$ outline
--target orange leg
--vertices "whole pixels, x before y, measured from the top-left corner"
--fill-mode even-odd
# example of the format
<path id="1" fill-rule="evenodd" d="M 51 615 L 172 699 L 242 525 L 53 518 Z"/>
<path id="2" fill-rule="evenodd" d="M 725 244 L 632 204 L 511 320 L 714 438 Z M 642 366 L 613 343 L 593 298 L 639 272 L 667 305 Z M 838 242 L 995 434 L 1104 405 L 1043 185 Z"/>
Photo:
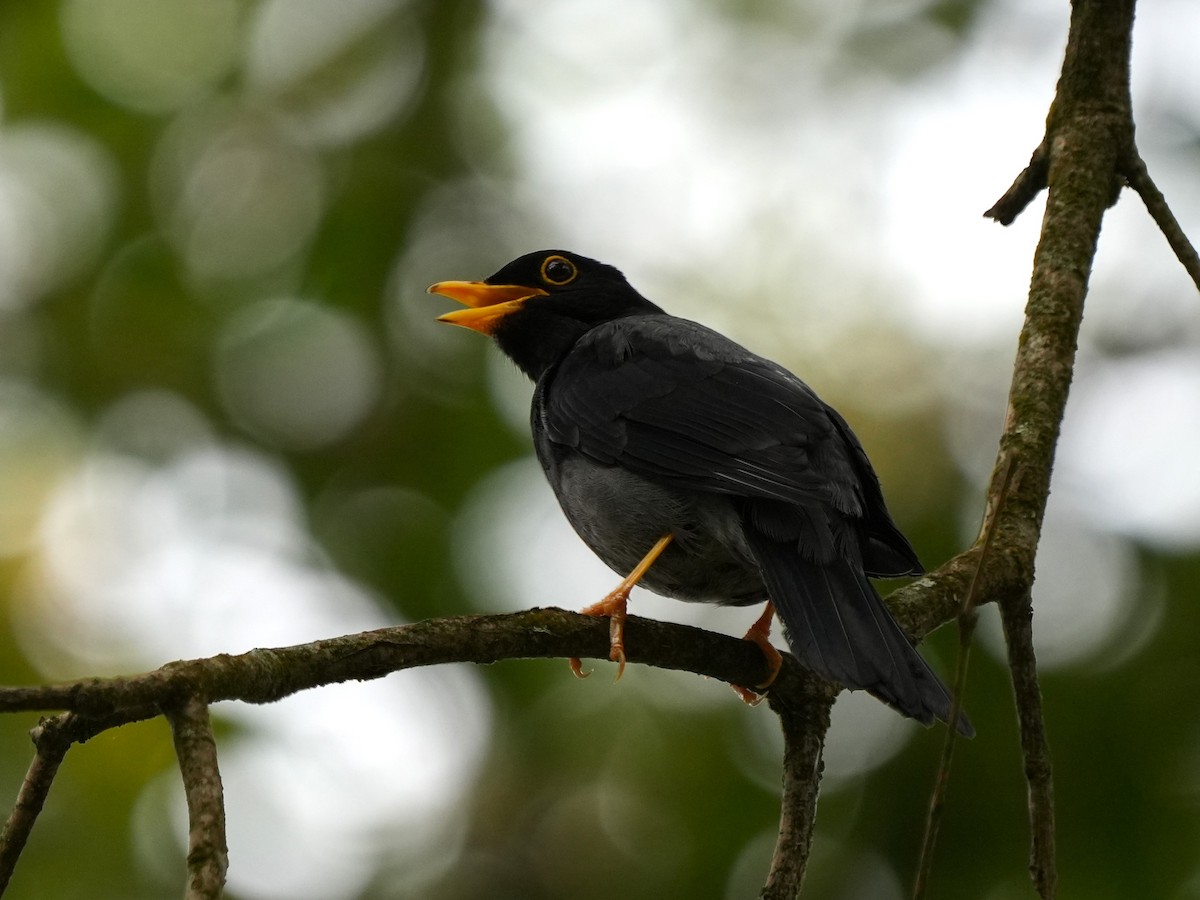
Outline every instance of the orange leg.
<path id="1" fill-rule="evenodd" d="M 592 616 L 608 616 L 610 620 L 610 659 L 618 664 L 617 681 L 622 676 L 626 662 L 623 637 L 630 591 L 644 576 L 651 566 L 673 540 L 673 535 L 668 533 L 658 540 L 646 555 L 618 587 L 599 602 L 581 610 L 582 614 Z M 577 658 L 573 658 L 568 662 L 574 674 L 581 679 L 590 673 L 583 672 L 581 661 Z"/>
<path id="2" fill-rule="evenodd" d="M 768 601 L 763 612 L 747 631 L 743 638 L 758 645 L 766 658 L 769 672 L 767 679 L 757 686 L 757 691 L 734 685 L 733 689 L 746 704 L 754 706 L 761 702 L 763 695 L 758 692 L 766 689 L 774 682 L 782 666 L 782 655 L 770 642 L 769 637 L 775 610 L 772 603 Z"/>

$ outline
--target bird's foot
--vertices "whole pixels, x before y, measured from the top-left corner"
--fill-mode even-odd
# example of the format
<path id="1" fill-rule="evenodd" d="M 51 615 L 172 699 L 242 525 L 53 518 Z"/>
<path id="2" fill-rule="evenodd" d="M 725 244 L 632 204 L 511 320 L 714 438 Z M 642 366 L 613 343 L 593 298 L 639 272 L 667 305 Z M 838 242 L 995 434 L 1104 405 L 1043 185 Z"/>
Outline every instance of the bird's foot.
<path id="1" fill-rule="evenodd" d="M 607 616 L 610 620 L 610 659 L 618 664 L 618 670 L 614 681 L 619 680 L 624 672 L 626 661 L 623 636 L 630 590 L 631 586 L 623 584 L 599 602 L 582 609 L 580 614 L 599 617 Z M 579 678 L 585 678 L 592 673 L 582 671 L 581 659 L 571 658 L 568 663 L 574 675 Z"/>
<path id="2" fill-rule="evenodd" d="M 747 705 L 755 706 L 762 702 L 766 691 L 777 678 L 782 666 L 782 654 L 770 643 L 769 636 L 774 614 L 773 604 L 768 602 L 762 614 L 750 627 L 743 638 L 759 646 L 766 660 L 768 671 L 768 677 L 753 689 L 732 685 L 734 691 Z"/>
<path id="3" fill-rule="evenodd" d="M 627 577 L 623 579 L 619 586 L 598 603 L 581 610 L 581 614 L 595 616 L 608 616 L 610 620 L 610 659 L 619 664 L 615 682 L 622 677 L 625 667 L 624 629 L 630 592 L 639 582 L 651 566 L 673 540 L 673 534 L 669 533 L 660 538 Z M 569 663 L 573 673 L 578 677 L 587 677 L 582 671 L 581 662 L 576 658 L 572 658 Z"/>

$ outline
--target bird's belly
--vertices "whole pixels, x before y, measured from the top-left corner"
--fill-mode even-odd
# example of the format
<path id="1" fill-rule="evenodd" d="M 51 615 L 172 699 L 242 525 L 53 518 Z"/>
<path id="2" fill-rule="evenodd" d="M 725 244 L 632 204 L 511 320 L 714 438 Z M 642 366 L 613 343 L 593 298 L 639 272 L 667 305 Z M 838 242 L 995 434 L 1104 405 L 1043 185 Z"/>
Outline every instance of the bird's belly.
<path id="1" fill-rule="evenodd" d="M 725 496 L 669 488 L 618 467 L 602 466 L 576 455 L 560 461 L 551 481 L 566 516 L 582 539 L 611 568 L 623 576 L 632 571 L 661 537 L 670 532 L 675 538 L 639 583 L 660 594 L 682 600 L 741 605 L 766 600 L 766 590 L 745 538 L 732 500 Z"/>

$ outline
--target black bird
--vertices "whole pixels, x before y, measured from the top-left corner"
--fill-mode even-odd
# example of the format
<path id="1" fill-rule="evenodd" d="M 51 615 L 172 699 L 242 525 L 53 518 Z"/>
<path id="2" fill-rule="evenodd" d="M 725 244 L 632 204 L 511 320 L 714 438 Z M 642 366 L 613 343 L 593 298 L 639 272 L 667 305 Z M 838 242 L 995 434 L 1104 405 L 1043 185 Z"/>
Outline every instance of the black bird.
<path id="1" fill-rule="evenodd" d="M 949 720 L 952 698 L 885 607 L 869 578 L 918 575 L 925 569 L 887 511 L 877 477 L 849 424 L 795 375 L 701 324 L 669 315 L 636 291 L 616 268 L 566 251 L 550 249 L 521 256 L 481 282 L 445 281 L 428 288 L 468 306 L 439 319 L 485 333 L 535 382 L 530 422 L 537 456 L 569 522 L 605 564 L 627 578 L 617 590 L 585 613 L 611 616 L 612 658 L 624 665 L 623 626 L 628 592 L 635 583 L 681 600 L 743 605 L 769 601 L 763 616 L 747 635 L 780 661 L 767 639 L 774 605 L 792 651 L 809 669 L 850 689 L 862 689 L 924 724 Z M 964 715 L 955 727 L 968 737 L 974 731 Z"/>

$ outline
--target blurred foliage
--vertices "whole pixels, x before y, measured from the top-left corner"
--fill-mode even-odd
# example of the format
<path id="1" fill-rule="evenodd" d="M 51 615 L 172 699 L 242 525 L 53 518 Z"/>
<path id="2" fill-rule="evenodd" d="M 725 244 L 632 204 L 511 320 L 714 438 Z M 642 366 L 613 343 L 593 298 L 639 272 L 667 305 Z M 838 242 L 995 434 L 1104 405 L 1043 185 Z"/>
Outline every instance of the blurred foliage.
<path id="1" fill-rule="evenodd" d="M 87 663 L 21 624 L 45 595 L 31 588 L 45 564 L 46 500 L 90 455 L 107 452 L 158 466 L 206 442 L 250 450 L 280 469 L 302 502 L 296 525 L 310 535 L 320 561 L 409 619 L 471 611 L 473 601 L 453 573 L 457 513 L 488 472 L 529 452 L 488 394 L 484 343 L 438 333 L 422 287 L 436 279 L 481 276 L 527 246 L 522 204 L 495 199 L 517 191 L 502 117 L 490 102 L 480 46 L 490 7 L 470 0 L 339 3 L 231 0 L 68 0 L 64 3 L 9 1 L 0 3 L 0 452 L 6 509 L 0 517 L 0 681 L 17 684 L 88 673 Z M 561 664 L 509 662 L 483 672 L 496 721 L 454 837 L 415 884 L 382 833 L 364 841 L 366 898 L 736 898 L 752 896 L 766 869 L 778 814 L 773 749 L 759 710 L 743 709 L 716 684 L 681 685 L 674 674 L 632 669 L 618 691 L 602 676 L 576 685 Z M 1053 671 L 1043 684 L 1057 773 L 1062 881 L 1071 897 L 1108 898 L 1200 896 L 1200 715 L 1198 558 L 1141 550 L 1143 616 L 1155 618 L 1128 659 L 1115 639 L 1107 659 Z M 175 789 L 167 725 L 157 721 L 107 734 L 71 752 L 8 895 L 15 900 L 160 897 L 178 894 L 184 856 L 162 797 Z M 974 653 L 968 706 L 981 736 L 958 752 L 932 897 L 1027 897 L 1025 798 L 1005 671 L 985 652 Z M 826 785 L 807 895 L 832 900 L 901 897 L 914 866 L 941 735 L 900 724 L 906 744 L 884 763 Z M 978 496 L 953 465 L 936 409 L 918 408 L 884 419 L 847 395 L 843 408 L 872 450 L 914 542 L 931 564 L 960 548 L 960 510 Z M 982 2 L 893 3 L 846 38 L 847 72 L 871 65 L 902 79 L 951 57 L 969 36 Z M 29 715 L 0 721 L 0 791 L 11 798 L 29 761 Z M 775 28 L 762 3 L 722 3 L 731 27 Z M 954 658 L 949 629 L 927 643 L 943 672 Z M 915 44 L 931 23 L 945 34 L 926 57 Z"/>

